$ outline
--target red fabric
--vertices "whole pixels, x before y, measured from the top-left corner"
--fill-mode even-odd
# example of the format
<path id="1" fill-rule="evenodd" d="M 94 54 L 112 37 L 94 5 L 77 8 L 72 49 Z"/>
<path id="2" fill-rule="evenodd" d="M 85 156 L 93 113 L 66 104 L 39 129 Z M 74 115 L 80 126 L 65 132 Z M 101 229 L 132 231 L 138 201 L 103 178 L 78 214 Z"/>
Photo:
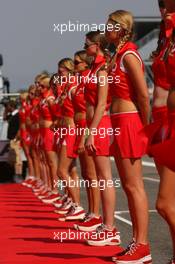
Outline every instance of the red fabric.
<path id="1" fill-rule="evenodd" d="M 80 233 L 72 228 L 76 221 L 70 222 L 61 222 L 57 221 L 58 215 L 53 212 L 53 206 L 44 204 L 38 199 L 34 195 L 31 189 L 29 189 L 18 184 L 0 184 L 0 191 L 1 196 L 0 205 L 0 210 L 1 234 L 0 239 L 1 247 L 0 262 L 3 264 L 56 264 L 68 264 L 72 263 L 81 264 L 89 264 L 89 262 L 96 264 L 108 264 L 110 258 L 123 249 L 118 246 L 103 247 L 103 252 L 101 247 L 91 247 L 86 244 L 83 238 L 78 239 L 77 234 Z M 61 234 L 61 232 L 67 235 L 67 238 L 61 242 L 58 238 L 57 234 Z M 69 230 L 74 234 L 68 236 Z M 73 235 L 75 235 L 75 239 L 73 239 Z"/>
<path id="2" fill-rule="evenodd" d="M 128 51 L 133 52 L 139 57 L 141 62 L 142 62 L 142 66 L 144 69 L 143 64 L 143 63 L 137 51 L 137 48 L 135 44 L 131 42 L 127 42 L 123 47 L 118 53 L 115 64 L 114 64 L 113 68 L 109 74 L 112 78 L 112 82 L 109 82 L 110 92 L 111 96 L 114 97 L 124 99 L 130 101 L 134 101 L 136 100 L 136 96 L 135 91 L 133 84 L 130 79 L 128 73 L 121 70 L 121 60 L 123 55 Z M 117 82 L 117 77 L 120 78 L 120 82 Z"/>
<path id="3" fill-rule="evenodd" d="M 61 133 L 59 137 L 58 152 L 61 148 L 63 144 L 64 146 L 64 142 L 66 142 L 67 157 L 72 158 L 76 158 L 77 156 L 74 151 L 74 147 L 76 139 L 76 135 L 75 130 L 73 131 L 73 128 L 69 128 L 71 129 L 72 129 L 70 133 L 69 134 L 69 129 L 68 127 L 62 127 L 59 129 L 63 129 L 62 132 L 63 130 L 62 134 L 64 133 L 65 135 L 61 135 Z"/>
<path id="4" fill-rule="evenodd" d="M 39 128 L 37 129 L 32 129 L 31 132 L 31 144 L 33 148 L 37 148 L 39 146 L 37 145 L 39 141 L 40 129 Z"/>
<path id="5" fill-rule="evenodd" d="M 71 90 L 77 87 L 77 83 L 75 82 L 73 83 L 67 83 L 64 90 L 61 95 L 60 100 L 61 110 L 61 114 L 64 118 L 65 115 L 65 117 L 69 117 L 73 118 L 74 116 L 74 111 L 71 95 Z"/>
<path id="6" fill-rule="evenodd" d="M 171 85 L 171 87 L 175 87 L 175 47 L 174 38 L 173 40 L 173 46 L 169 52 L 168 57 L 166 61 L 167 73 L 168 79 Z M 175 13 L 171 13 L 171 18 L 165 19 L 165 21 L 166 35 L 169 40 L 169 44 L 170 46 L 172 41 L 171 39 L 173 32 L 173 31 L 175 28 Z"/>
<path id="7" fill-rule="evenodd" d="M 41 141 L 41 145 L 43 149 L 43 150 L 48 151 L 55 151 L 55 145 L 54 136 L 54 132 L 49 128 L 40 128 Z"/>
<path id="8" fill-rule="evenodd" d="M 25 143 L 26 145 L 30 145 L 31 143 L 31 136 L 28 130 L 26 129 L 22 129 L 21 127 L 20 131 L 20 135 L 21 141 Z"/>
<path id="9" fill-rule="evenodd" d="M 158 164 L 165 166 L 174 171 L 175 171 L 175 137 L 173 137 L 173 138 L 165 140 L 163 143 L 156 144 L 151 146 L 150 152 L 151 154 L 155 159 Z"/>
<path id="10" fill-rule="evenodd" d="M 97 149 L 95 153 L 91 153 L 87 148 L 89 156 L 90 155 L 101 156 L 110 156 L 110 152 L 111 138 L 109 130 L 112 130 L 111 121 L 110 116 L 106 115 L 104 116 L 103 116 L 97 128 L 97 135 L 94 135 L 94 142 L 96 149 Z M 90 127 L 91 122 L 89 119 L 87 122 L 88 127 Z"/>
<path id="11" fill-rule="evenodd" d="M 117 135 L 114 134 L 114 140 L 112 145 L 111 150 L 114 156 L 119 155 L 123 158 L 140 158 L 144 155 L 146 154 L 148 139 L 144 131 L 143 130 L 143 125 L 141 121 L 141 119 L 138 113 L 120 113 L 122 114 L 111 115 L 111 120 L 113 129 L 120 128 L 120 133 L 121 134 Z"/>
<path id="12" fill-rule="evenodd" d="M 153 107 L 152 112 L 153 121 L 162 120 L 160 121 L 167 119 L 168 117 L 168 110 L 167 106 L 164 106 L 160 107 Z"/>
<path id="13" fill-rule="evenodd" d="M 90 73 L 90 69 L 86 70 L 82 73 L 81 74 L 79 77 L 82 78 L 82 81 L 80 80 L 81 81 L 79 85 L 77 87 L 75 93 L 73 97 L 73 104 L 74 110 L 77 114 L 77 112 L 85 113 L 86 111 L 86 104 L 84 96 L 85 86 L 85 82 L 86 82 L 85 78 L 87 77 L 87 79 Z"/>
<path id="14" fill-rule="evenodd" d="M 52 91 L 47 91 L 47 93 L 45 94 L 43 94 L 43 96 L 40 102 L 40 103 L 39 107 L 40 105 L 39 111 L 40 109 L 40 116 L 45 120 L 52 121 L 53 118 L 52 117 L 51 111 L 47 101 L 49 97 L 53 97 L 54 99 L 54 95 Z"/>
<path id="15" fill-rule="evenodd" d="M 175 111 L 169 111 L 168 114 L 168 130 L 165 137 L 163 142 L 159 142 L 156 144 L 152 144 L 149 148 L 149 153 L 155 158 L 156 162 L 162 165 L 166 166 L 172 170 L 175 171 Z"/>
<path id="16" fill-rule="evenodd" d="M 52 105 L 51 105 L 50 109 L 53 119 L 56 119 L 61 117 L 61 108 L 59 104 L 59 99 L 58 97 Z"/>
<path id="17" fill-rule="evenodd" d="M 30 113 L 30 118 L 33 123 L 38 123 L 39 121 L 39 114 L 40 116 L 39 109 L 39 104 L 40 100 L 39 98 L 35 98 L 32 102 L 32 107 Z"/>
<path id="18" fill-rule="evenodd" d="M 19 113 L 20 123 L 26 123 L 26 119 L 29 115 L 30 117 L 30 112 L 32 107 L 30 103 L 25 101 L 22 101 L 22 104 L 19 110 Z"/>
<path id="19" fill-rule="evenodd" d="M 170 13 L 172 14 L 168 14 L 168 18 L 165 18 L 165 29 L 166 37 L 169 38 L 172 36 L 173 31 L 175 27 L 175 13 Z"/>
<path id="20" fill-rule="evenodd" d="M 148 149 L 147 153 L 150 155 L 151 155 L 150 151 L 150 147 L 154 144 L 158 143 L 163 142 L 167 135 L 169 129 L 168 118 L 168 110 L 167 106 L 162 106 L 164 107 L 153 107 L 152 112 L 153 122 L 148 125 L 143 129 L 146 134 L 148 137 Z"/>
<path id="21" fill-rule="evenodd" d="M 106 62 L 105 57 L 98 55 L 95 59 L 92 65 L 88 80 L 85 85 L 85 101 L 87 101 L 90 105 L 97 106 L 98 100 L 98 86 L 97 73 L 100 68 L 105 65 Z M 108 112 L 111 102 L 111 98 L 109 92 L 108 95 L 106 109 Z M 103 82 L 103 80 L 99 80 L 102 82 Z"/>
<path id="22" fill-rule="evenodd" d="M 163 61 L 163 57 L 167 49 L 168 45 L 168 41 L 166 41 L 166 42 L 163 46 L 162 44 L 162 48 L 157 56 L 155 57 L 154 58 L 152 66 L 153 73 L 154 75 L 154 83 L 155 85 L 160 87 L 166 90 L 168 90 L 170 89 L 170 85 L 169 80 L 167 74 L 166 65 L 164 59 Z"/>

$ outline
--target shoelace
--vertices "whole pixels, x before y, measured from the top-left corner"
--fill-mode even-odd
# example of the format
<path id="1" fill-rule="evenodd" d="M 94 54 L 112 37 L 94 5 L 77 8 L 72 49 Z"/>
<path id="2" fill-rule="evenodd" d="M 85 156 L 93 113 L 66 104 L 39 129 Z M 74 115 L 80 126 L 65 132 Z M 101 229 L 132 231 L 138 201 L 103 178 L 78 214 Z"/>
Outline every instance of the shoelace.
<path id="1" fill-rule="evenodd" d="M 126 252 L 127 255 L 133 255 L 140 245 L 138 244 L 133 244 L 132 246 L 131 244 L 129 251 Z"/>
<path id="2" fill-rule="evenodd" d="M 67 200 L 68 196 L 66 195 L 64 195 L 59 199 L 64 202 L 65 201 Z"/>
<path id="3" fill-rule="evenodd" d="M 83 221 L 84 222 L 89 222 L 92 218 L 93 217 L 92 213 L 86 213 L 84 218 Z"/>
<path id="4" fill-rule="evenodd" d="M 106 225 L 102 224 L 101 225 L 97 227 L 96 232 L 98 234 L 104 231 L 105 230 L 105 226 Z"/>
<path id="5" fill-rule="evenodd" d="M 69 210 L 67 214 L 68 215 L 70 215 L 74 213 L 76 208 L 75 205 L 72 205 Z"/>
<path id="6" fill-rule="evenodd" d="M 134 247 L 136 243 L 134 242 L 136 241 L 131 241 L 128 245 L 126 249 L 128 251 L 133 247 Z"/>
<path id="7" fill-rule="evenodd" d="M 67 206 L 71 203 L 71 199 L 68 198 L 66 202 L 65 200 L 63 207 L 61 208 L 66 208 L 66 206 Z"/>

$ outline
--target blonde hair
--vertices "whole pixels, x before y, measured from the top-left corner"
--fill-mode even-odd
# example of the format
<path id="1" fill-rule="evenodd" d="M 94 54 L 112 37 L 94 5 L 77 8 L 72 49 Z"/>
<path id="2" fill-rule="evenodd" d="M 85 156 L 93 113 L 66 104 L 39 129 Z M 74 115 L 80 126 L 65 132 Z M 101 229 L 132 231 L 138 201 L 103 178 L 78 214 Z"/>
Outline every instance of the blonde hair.
<path id="1" fill-rule="evenodd" d="M 33 84 L 31 85 L 30 85 L 28 89 L 28 93 L 30 93 L 31 90 L 35 90 L 36 88 L 37 87 Z"/>
<path id="2" fill-rule="evenodd" d="M 88 32 L 86 35 L 86 38 L 90 40 L 91 42 L 95 43 L 99 43 L 100 49 L 104 52 L 106 51 L 104 50 L 108 47 L 108 43 L 107 41 L 104 33 L 99 30 L 95 31 Z"/>
<path id="3" fill-rule="evenodd" d="M 120 25 L 121 29 L 123 32 L 123 36 L 121 36 L 121 38 L 119 42 L 119 44 L 116 50 L 117 52 L 123 47 L 125 43 L 131 40 L 132 40 L 133 36 L 134 28 L 134 21 L 132 13 L 128 11 L 122 10 L 117 10 L 109 15 L 109 19 L 110 19 Z"/>
<path id="4" fill-rule="evenodd" d="M 49 75 L 45 73 L 42 73 L 38 74 L 35 78 L 35 82 L 39 82 L 40 79 L 44 77 L 48 77 Z"/>
<path id="5" fill-rule="evenodd" d="M 43 76 L 45 77 L 41 77 L 39 80 L 39 83 L 44 86 L 48 88 L 50 88 L 50 77 L 48 76 Z"/>
<path id="6" fill-rule="evenodd" d="M 69 72 L 73 74 L 74 72 L 74 63 L 72 59 L 70 58 L 65 58 L 61 60 L 58 62 L 58 67 L 62 67 L 66 68 Z"/>
<path id="7" fill-rule="evenodd" d="M 81 51 L 77 51 L 74 55 L 74 56 L 78 56 L 81 60 L 81 61 L 85 62 L 88 66 L 89 68 L 91 66 L 93 58 L 92 57 L 87 55 L 86 50 L 79 50 Z"/>
<path id="8" fill-rule="evenodd" d="M 28 92 L 26 91 L 24 91 L 20 93 L 20 99 L 25 100 L 26 100 L 28 96 Z"/>

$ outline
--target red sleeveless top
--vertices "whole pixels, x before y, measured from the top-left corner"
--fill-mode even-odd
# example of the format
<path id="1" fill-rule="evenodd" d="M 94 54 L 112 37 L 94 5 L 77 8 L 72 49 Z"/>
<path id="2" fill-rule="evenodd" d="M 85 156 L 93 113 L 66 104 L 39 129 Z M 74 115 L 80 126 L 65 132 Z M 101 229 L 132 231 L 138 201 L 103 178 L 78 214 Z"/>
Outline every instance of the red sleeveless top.
<path id="1" fill-rule="evenodd" d="M 48 91 L 50 92 L 46 91 L 48 92 L 46 93 L 42 96 L 41 102 L 40 100 L 39 110 L 41 117 L 45 120 L 51 121 L 53 120 L 50 108 L 48 104 L 48 100 L 52 99 L 54 100 L 55 98 L 52 91 Z"/>
<path id="2" fill-rule="evenodd" d="M 130 101 L 135 101 L 136 99 L 136 95 L 133 84 L 130 79 L 128 74 L 123 64 L 123 60 L 124 56 L 128 54 L 132 54 L 136 56 L 140 62 L 143 70 L 144 72 L 144 66 L 141 58 L 137 51 L 137 47 L 134 43 L 130 42 L 127 42 L 121 49 L 118 53 L 115 63 L 110 73 L 108 74 L 112 77 L 112 81 L 113 82 L 109 83 L 111 96 L 114 97 L 119 98 Z M 119 81 L 115 81 L 118 79 L 119 77 Z"/>
<path id="3" fill-rule="evenodd" d="M 85 91 L 85 84 L 88 77 L 90 73 L 90 70 L 88 69 L 84 71 L 83 71 L 80 76 L 80 82 L 76 89 L 75 93 L 73 97 L 73 106 L 76 113 L 80 112 L 81 113 L 85 113 L 86 111 L 86 105 L 84 93 Z"/>
<path id="4" fill-rule="evenodd" d="M 106 64 L 106 61 L 104 56 L 98 55 L 95 59 L 93 63 L 90 71 L 88 80 L 85 84 L 85 94 L 84 92 L 85 101 L 86 101 L 91 105 L 95 107 L 97 106 L 98 102 L 98 85 L 97 74 L 99 69 Z M 106 111 L 108 111 L 111 103 L 111 100 L 109 92 L 108 91 L 108 96 L 107 100 Z"/>

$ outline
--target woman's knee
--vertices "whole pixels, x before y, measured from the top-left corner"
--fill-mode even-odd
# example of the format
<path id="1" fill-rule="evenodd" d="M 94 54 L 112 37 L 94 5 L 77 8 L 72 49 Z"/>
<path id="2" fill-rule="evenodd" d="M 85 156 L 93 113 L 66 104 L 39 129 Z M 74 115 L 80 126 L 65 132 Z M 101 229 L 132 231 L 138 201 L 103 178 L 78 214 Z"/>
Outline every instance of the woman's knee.
<path id="1" fill-rule="evenodd" d="M 63 180 L 68 180 L 68 173 L 66 169 L 61 166 L 58 166 L 57 171 L 57 173 L 58 177 L 62 179 Z"/>
<path id="2" fill-rule="evenodd" d="M 145 195 L 145 191 L 144 186 L 142 183 L 138 183 L 134 182 L 132 183 L 122 182 L 122 186 L 126 193 L 130 195 L 139 195 L 141 197 L 143 195 Z"/>
<path id="3" fill-rule="evenodd" d="M 172 201 L 168 201 L 167 199 L 159 198 L 158 199 L 156 203 L 156 209 L 161 216 L 165 218 L 166 216 L 166 218 L 173 217 L 175 216 L 175 203 Z"/>

